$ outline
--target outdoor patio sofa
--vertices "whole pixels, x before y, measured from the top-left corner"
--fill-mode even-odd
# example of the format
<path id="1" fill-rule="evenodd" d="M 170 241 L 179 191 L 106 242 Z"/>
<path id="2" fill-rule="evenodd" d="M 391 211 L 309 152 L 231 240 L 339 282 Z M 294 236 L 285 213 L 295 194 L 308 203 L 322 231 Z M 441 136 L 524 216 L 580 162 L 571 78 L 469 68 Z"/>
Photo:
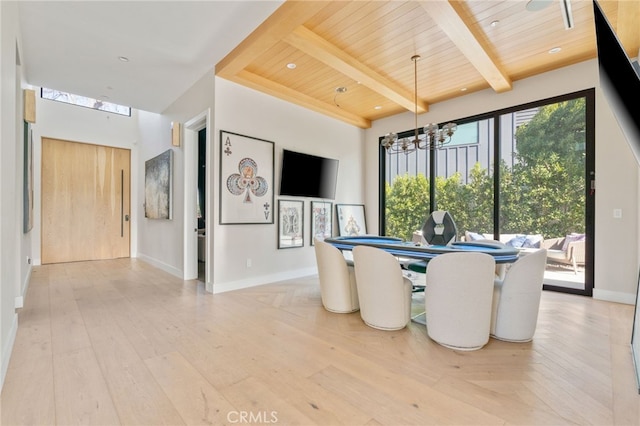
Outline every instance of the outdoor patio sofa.
<path id="1" fill-rule="evenodd" d="M 543 248 L 547 249 L 547 263 L 553 263 L 567 265 L 571 266 L 576 274 L 578 273 L 578 266 L 583 266 L 585 262 L 585 234 L 573 233 L 563 237 L 544 239 L 542 235 L 506 234 L 499 235 L 499 241 L 505 244 L 511 245 L 520 249 L 528 249 Z M 465 231 L 464 240 L 471 241 L 481 239 L 493 239 L 493 234 L 481 234 Z"/>
<path id="2" fill-rule="evenodd" d="M 578 274 L 578 266 L 583 266 L 585 263 L 585 238 L 584 234 L 571 234 L 564 237 L 545 239 L 541 244 L 542 248 L 547 248 L 547 262 L 568 265 L 572 266 L 575 274 Z"/>

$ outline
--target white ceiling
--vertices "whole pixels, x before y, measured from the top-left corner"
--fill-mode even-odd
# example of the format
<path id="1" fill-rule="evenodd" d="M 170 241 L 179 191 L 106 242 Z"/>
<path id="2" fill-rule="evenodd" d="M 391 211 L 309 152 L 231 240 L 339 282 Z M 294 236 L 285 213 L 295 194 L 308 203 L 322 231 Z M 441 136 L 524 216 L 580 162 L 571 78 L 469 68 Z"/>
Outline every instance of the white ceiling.
<path id="1" fill-rule="evenodd" d="M 187 1 L 183 0 L 165 1 L 86 1 L 19 1 L 19 8 L 22 43 L 20 55 L 27 83 L 100 99 L 146 111 L 160 113 L 208 72 L 214 72 L 215 64 L 245 38 L 280 5 L 282 1 L 257 0 L 251 1 Z M 128 57 L 128 62 L 119 61 L 120 56 Z"/>

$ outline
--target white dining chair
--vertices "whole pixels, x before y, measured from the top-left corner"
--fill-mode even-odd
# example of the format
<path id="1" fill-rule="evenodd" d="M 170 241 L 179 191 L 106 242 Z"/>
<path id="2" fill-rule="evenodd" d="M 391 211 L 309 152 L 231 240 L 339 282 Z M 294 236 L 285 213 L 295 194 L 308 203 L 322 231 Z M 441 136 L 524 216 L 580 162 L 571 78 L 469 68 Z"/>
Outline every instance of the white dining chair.
<path id="1" fill-rule="evenodd" d="M 427 334 L 431 339 L 448 348 L 459 350 L 476 350 L 482 348 L 489 340 L 493 289 L 495 270 L 495 260 L 489 254 L 469 252 L 457 252 L 439 255 L 428 262 L 426 272 L 425 306 Z"/>
<path id="2" fill-rule="evenodd" d="M 491 328 L 491 336 L 500 340 L 516 342 L 524 342 L 531 341 L 535 333 L 546 265 L 547 249 L 539 249 L 520 257 L 515 263 L 508 268 L 503 279 L 495 278 L 494 285 Z"/>
<path id="3" fill-rule="evenodd" d="M 359 310 L 359 302 L 354 267 L 344 257 L 341 251 L 332 245 L 316 238 L 314 243 L 320 286 L 322 303 L 327 311 L 339 313 L 347 313 L 354 312 Z"/>
<path id="4" fill-rule="evenodd" d="M 399 263 L 394 256 L 378 248 L 366 246 L 356 246 L 353 250 L 355 268 L 361 316 L 364 322 L 371 327 L 386 330 L 395 330 L 404 328 L 409 322 L 411 318 L 412 283 L 408 278 L 404 277 Z"/>

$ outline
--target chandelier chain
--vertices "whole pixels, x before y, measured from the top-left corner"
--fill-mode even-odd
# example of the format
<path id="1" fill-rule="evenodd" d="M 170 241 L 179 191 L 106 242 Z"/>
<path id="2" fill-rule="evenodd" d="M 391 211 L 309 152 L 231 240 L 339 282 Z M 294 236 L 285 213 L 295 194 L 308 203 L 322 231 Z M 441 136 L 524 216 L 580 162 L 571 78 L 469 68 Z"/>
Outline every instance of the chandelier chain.
<path id="1" fill-rule="evenodd" d="M 399 139 L 397 133 L 388 133 L 382 139 L 381 144 L 388 152 L 393 154 L 402 152 L 406 154 L 421 149 L 434 149 L 441 148 L 450 142 L 453 135 L 457 128 L 456 123 L 447 123 L 441 128 L 435 123 L 428 124 L 423 128 L 424 136 L 420 138 L 418 123 L 418 91 L 417 62 L 421 59 L 420 55 L 414 55 L 410 58 L 414 63 L 414 134 L 413 139 L 407 137 Z"/>

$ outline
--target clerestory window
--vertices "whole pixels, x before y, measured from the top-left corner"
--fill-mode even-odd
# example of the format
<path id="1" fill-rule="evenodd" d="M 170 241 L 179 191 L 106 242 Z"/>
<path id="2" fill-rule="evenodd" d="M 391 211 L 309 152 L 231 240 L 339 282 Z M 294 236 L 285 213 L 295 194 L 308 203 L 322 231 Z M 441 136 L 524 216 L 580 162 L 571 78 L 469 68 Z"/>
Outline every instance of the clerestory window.
<path id="1" fill-rule="evenodd" d="M 41 96 L 43 99 L 47 99 L 80 106 L 113 113 L 126 116 L 131 116 L 131 108 L 126 106 L 120 105 L 105 101 L 101 99 L 96 99 L 48 88 L 43 87 L 41 90 Z"/>

